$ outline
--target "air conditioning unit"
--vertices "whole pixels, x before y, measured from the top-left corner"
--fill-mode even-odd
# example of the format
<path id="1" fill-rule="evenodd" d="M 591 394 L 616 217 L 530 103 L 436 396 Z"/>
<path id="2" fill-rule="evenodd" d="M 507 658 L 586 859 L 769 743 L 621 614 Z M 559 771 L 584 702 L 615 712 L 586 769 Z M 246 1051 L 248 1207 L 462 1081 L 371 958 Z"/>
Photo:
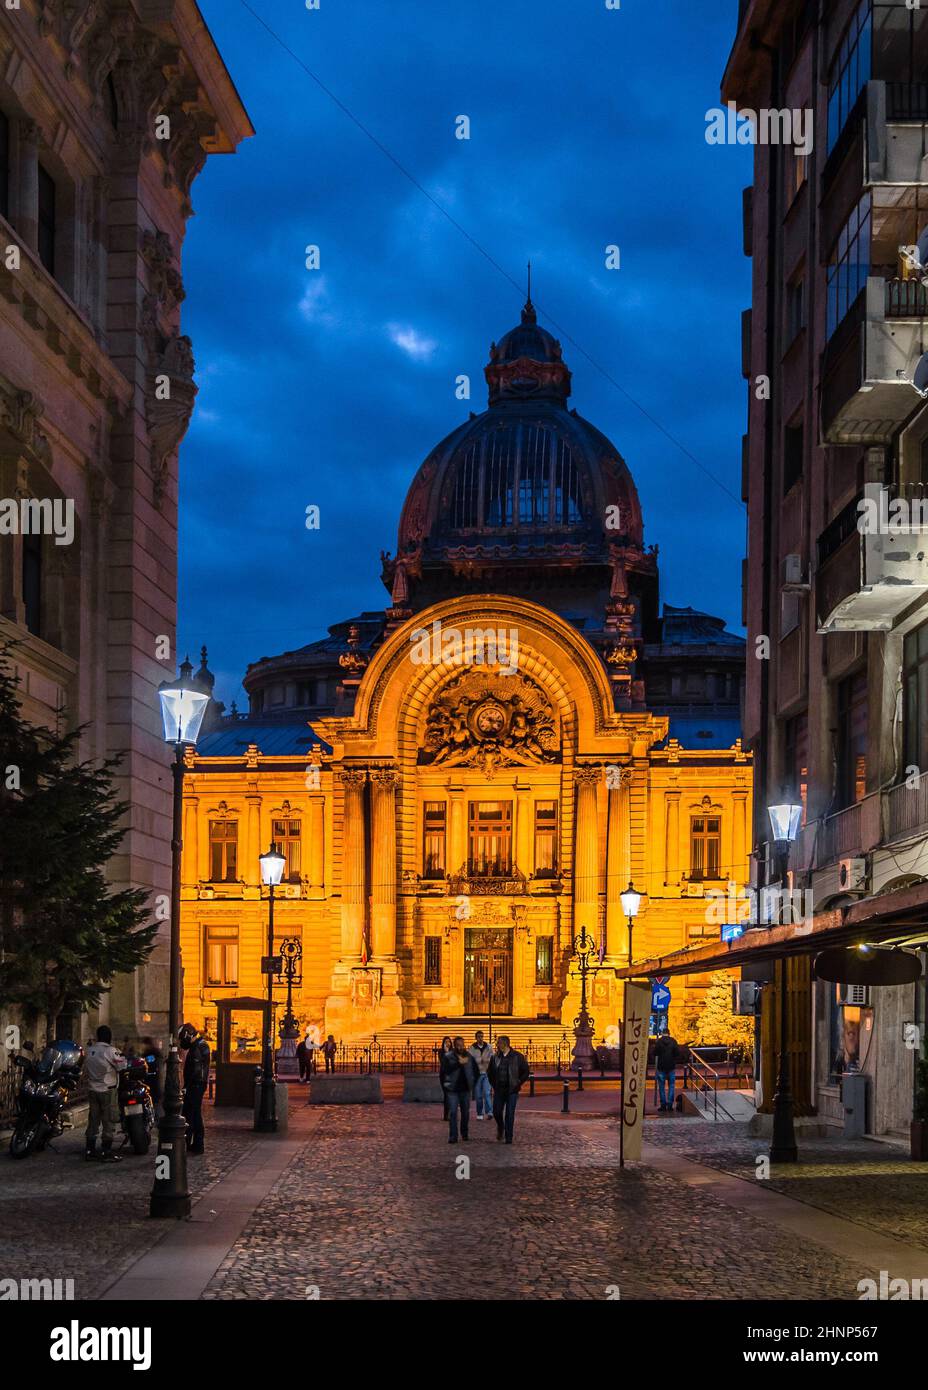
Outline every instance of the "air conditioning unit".
<path id="1" fill-rule="evenodd" d="M 782 570 L 784 587 L 788 589 L 795 589 L 808 590 L 810 585 L 805 575 L 801 555 L 797 553 L 791 553 L 784 557 Z"/>
<path id="2" fill-rule="evenodd" d="M 732 1012 L 739 1016 L 752 1016 L 756 1015 L 759 991 L 759 987 L 756 981 L 743 980 L 732 982 Z"/>
<path id="3" fill-rule="evenodd" d="M 839 862 L 838 880 L 840 891 L 845 892 L 862 892 L 866 891 L 867 867 L 865 858 L 846 858 Z"/>
<path id="4" fill-rule="evenodd" d="M 844 1005 L 862 1007 L 870 1007 L 870 986 L 851 984 L 838 984 L 838 1003 Z"/>

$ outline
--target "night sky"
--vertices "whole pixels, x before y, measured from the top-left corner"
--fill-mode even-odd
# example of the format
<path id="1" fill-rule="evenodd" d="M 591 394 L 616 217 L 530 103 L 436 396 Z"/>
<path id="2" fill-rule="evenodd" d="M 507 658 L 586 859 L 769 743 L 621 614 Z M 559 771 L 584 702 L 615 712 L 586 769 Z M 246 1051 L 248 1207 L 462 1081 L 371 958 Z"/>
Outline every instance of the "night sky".
<path id="1" fill-rule="evenodd" d="M 238 683 L 249 662 L 323 637 L 329 624 L 389 601 L 379 578 L 381 550 L 393 551 L 404 492 L 433 445 L 487 402 L 483 374 L 490 342 L 518 322 L 529 257 L 539 322 L 559 337 L 574 379 L 571 404 L 613 440 L 634 474 L 643 505 L 646 543 L 659 545 L 663 601 L 716 612 L 739 632 L 744 513 L 738 498 L 747 391 L 740 375 L 740 312 L 750 301 L 749 263 L 741 252 L 741 189 L 751 178 L 751 148 L 707 146 L 705 112 L 719 103 L 719 83 L 735 30 L 737 0 L 622 0 L 621 11 L 608 11 L 603 0 L 322 0 L 318 12 L 295 0 L 200 0 L 200 5 L 257 132 L 234 156 L 212 156 L 195 184 L 184 258 L 183 330 L 193 338 L 200 396 L 181 454 L 179 647 L 194 653 L 206 641 L 219 698 L 246 708 Z M 472 400 L 455 399 L 455 377 L 471 376 Z M 304 250 L 319 245 L 322 269 L 306 271 Z M 308 504 L 321 507 L 321 529 L 305 529 Z M 605 247 L 620 247 L 621 269 L 605 269 Z M 455 119 L 470 117 L 471 140 L 455 139 Z"/>

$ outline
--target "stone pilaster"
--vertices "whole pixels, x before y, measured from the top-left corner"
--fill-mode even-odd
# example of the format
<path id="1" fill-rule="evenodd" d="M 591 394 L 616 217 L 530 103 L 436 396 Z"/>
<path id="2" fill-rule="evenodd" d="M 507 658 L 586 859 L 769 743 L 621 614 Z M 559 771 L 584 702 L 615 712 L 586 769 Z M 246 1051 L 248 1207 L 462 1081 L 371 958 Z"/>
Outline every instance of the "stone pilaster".
<path id="1" fill-rule="evenodd" d="M 599 766 L 579 766 L 574 773 L 576 787 L 573 892 L 573 913 L 574 935 L 579 934 L 585 926 L 592 935 L 597 935 L 600 872 L 599 859 L 597 804 L 597 791 L 603 773 Z"/>
<path id="2" fill-rule="evenodd" d="M 372 830 L 371 851 L 371 947 L 373 960 L 394 959 L 396 950 L 396 792 L 398 785 L 398 774 L 394 768 L 378 768 L 371 771 Z"/>
<path id="3" fill-rule="evenodd" d="M 626 921 L 619 896 L 628 885 L 631 874 L 631 832 L 630 799 L 631 769 L 621 766 L 609 781 L 606 875 L 606 956 L 612 958 L 627 958 L 627 944 Z"/>
<path id="4" fill-rule="evenodd" d="M 323 796 L 312 796 L 309 802 L 308 884 L 309 892 L 315 896 L 324 893 L 325 883 L 325 801 Z"/>
<path id="5" fill-rule="evenodd" d="M 367 770 L 362 768 L 343 768 L 336 775 L 343 785 L 344 798 L 341 889 L 342 893 L 341 920 L 341 962 L 351 965 L 360 962 L 364 940 L 365 916 L 365 835 L 364 790 L 367 779 Z"/>

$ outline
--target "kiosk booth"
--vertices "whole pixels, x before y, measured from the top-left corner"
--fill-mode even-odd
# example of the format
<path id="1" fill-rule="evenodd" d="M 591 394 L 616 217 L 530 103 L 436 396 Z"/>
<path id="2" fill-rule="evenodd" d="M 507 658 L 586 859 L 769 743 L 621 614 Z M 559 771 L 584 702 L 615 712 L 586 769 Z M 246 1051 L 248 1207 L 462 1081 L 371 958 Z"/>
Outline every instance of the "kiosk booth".
<path id="1" fill-rule="evenodd" d="M 217 1044 L 215 1064 L 215 1105 L 253 1108 L 254 1103 L 256 1074 L 263 1061 L 263 1040 L 269 1027 L 273 1025 L 267 1001 L 252 996 L 217 1001 Z"/>

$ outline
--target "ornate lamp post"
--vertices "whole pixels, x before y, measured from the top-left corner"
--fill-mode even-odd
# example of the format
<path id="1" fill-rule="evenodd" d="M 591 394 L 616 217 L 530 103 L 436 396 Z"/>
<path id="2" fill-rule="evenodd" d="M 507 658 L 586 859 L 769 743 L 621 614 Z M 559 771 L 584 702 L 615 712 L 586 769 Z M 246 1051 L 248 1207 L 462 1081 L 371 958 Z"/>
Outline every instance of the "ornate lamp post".
<path id="1" fill-rule="evenodd" d="M 185 659 L 177 679 L 163 682 L 158 689 L 165 742 L 174 745 L 172 837 L 172 874 L 170 908 L 170 985 L 168 1019 L 169 1038 L 162 1115 L 158 1128 L 158 1150 L 149 1210 L 152 1217 L 184 1218 L 190 1214 L 190 1197 L 187 1185 L 186 1156 L 186 1126 L 182 1114 L 182 1088 L 177 1040 L 181 1003 L 180 910 L 184 757 L 186 747 L 195 745 L 210 697 L 192 678 L 192 665 Z"/>
<path id="2" fill-rule="evenodd" d="M 269 905 L 267 955 L 262 964 L 262 970 L 266 973 L 268 1017 L 265 1032 L 260 1101 L 254 1129 L 261 1132 L 275 1132 L 277 1128 L 276 1089 L 276 1078 L 274 1065 L 273 978 L 277 971 L 274 956 L 274 889 L 281 883 L 286 860 L 273 843 L 267 852 L 259 856 L 262 881 L 269 889 Z"/>
<path id="3" fill-rule="evenodd" d="M 773 1129 L 770 1156 L 771 1162 L 798 1162 L 798 1155 L 794 1127 L 794 1108 L 791 1086 L 788 1044 L 788 958 L 784 955 L 780 961 L 780 1046 L 777 1088 L 774 1098 Z M 790 846 L 796 840 L 802 817 L 802 806 L 784 803 L 768 807 L 776 851 L 776 878 L 781 885 L 786 881 Z"/>
<path id="4" fill-rule="evenodd" d="M 628 965 L 632 965 L 633 955 L 633 924 L 639 910 L 642 895 L 634 888 L 630 881 L 627 889 L 620 894 L 620 901 L 627 920 L 628 942 Z"/>
<path id="5" fill-rule="evenodd" d="M 572 1050 L 573 1060 L 570 1065 L 571 1069 L 590 1071 L 596 1064 L 592 1041 L 594 1033 L 594 1021 L 587 1009 L 587 976 L 597 971 L 599 967 L 589 965 L 591 955 L 598 953 L 597 943 L 590 933 L 584 927 L 580 934 L 574 938 L 572 945 L 572 953 L 577 956 L 581 987 L 580 1011 L 574 1021 L 575 1044 Z"/>
<path id="6" fill-rule="evenodd" d="M 295 1075 L 297 1071 L 296 1046 L 299 1035 L 299 1026 L 292 1010 L 292 995 L 294 982 L 299 972 L 302 956 L 302 944 L 298 938 L 286 938 L 281 943 L 280 951 L 283 967 L 283 973 L 287 983 L 287 999 L 285 1015 L 280 1026 L 281 1046 L 278 1055 L 278 1074 Z"/>

